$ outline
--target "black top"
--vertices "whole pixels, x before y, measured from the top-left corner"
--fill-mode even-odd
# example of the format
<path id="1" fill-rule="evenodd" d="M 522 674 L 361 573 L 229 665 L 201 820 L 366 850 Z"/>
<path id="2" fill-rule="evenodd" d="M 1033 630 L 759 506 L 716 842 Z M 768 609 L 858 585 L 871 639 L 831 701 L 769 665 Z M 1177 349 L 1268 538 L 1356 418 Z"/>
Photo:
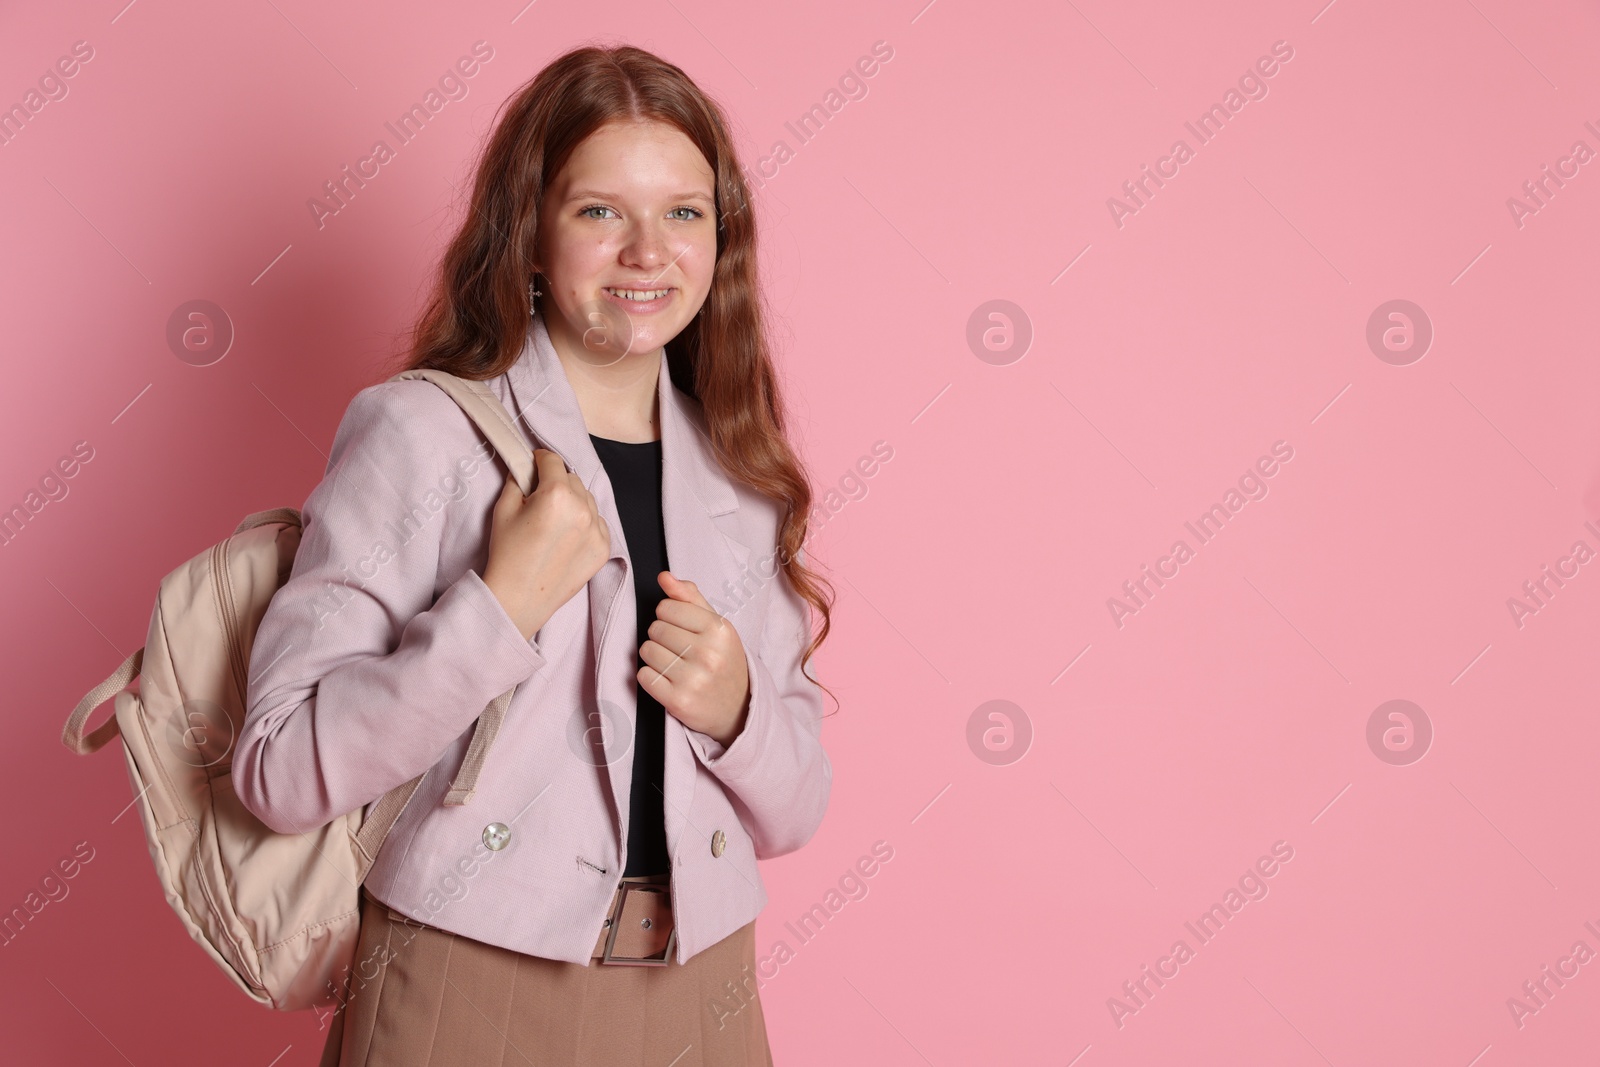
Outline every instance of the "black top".
<path id="1" fill-rule="evenodd" d="M 606 471 L 615 497 L 633 573 L 637 622 L 636 669 L 645 665 L 637 650 L 648 638 L 647 628 L 656 618 L 656 604 L 666 598 L 656 576 L 668 568 L 661 502 L 661 442 L 620 442 L 589 435 Z M 664 829 L 663 793 L 665 709 L 652 695 L 636 686 L 636 719 L 627 852 L 624 876 L 670 874 L 670 865 Z"/>

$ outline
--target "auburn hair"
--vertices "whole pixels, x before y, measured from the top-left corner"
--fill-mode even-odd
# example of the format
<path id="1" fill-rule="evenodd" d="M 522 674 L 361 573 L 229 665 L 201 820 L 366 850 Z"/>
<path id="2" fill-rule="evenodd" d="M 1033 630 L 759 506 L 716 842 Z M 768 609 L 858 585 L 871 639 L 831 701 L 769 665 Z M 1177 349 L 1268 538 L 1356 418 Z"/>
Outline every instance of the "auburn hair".
<path id="1" fill-rule="evenodd" d="M 470 202 L 460 229 L 445 251 L 425 309 L 413 327 L 402 369 L 437 368 L 468 379 L 485 380 L 504 374 L 521 355 L 530 312 L 529 288 L 542 198 L 578 145 L 607 122 L 655 121 L 677 128 L 698 148 L 715 174 L 717 251 L 710 290 L 700 312 L 665 348 L 672 384 L 700 404 L 717 461 L 728 476 L 784 506 L 775 555 L 794 590 L 821 616 L 821 625 L 801 655 L 803 668 L 830 632 L 833 586 L 801 561 L 813 495 L 805 472 L 787 437 L 785 415 L 770 354 L 758 277 L 756 221 L 743 173 L 720 109 L 680 68 L 645 50 L 624 45 L 578 47 L 556 58 L 500 105 L 493 129 L 476 164 Z"/>

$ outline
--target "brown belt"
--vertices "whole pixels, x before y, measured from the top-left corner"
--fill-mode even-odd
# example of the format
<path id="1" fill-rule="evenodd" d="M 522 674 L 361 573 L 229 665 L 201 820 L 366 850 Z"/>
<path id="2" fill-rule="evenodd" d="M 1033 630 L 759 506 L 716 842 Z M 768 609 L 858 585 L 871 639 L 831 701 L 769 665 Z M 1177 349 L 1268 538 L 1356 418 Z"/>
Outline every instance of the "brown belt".
<path id="1" fill-rule="evenodd" d="M 670 959 L 675 945 L 675 927 L 672 908 L 669 875 L 625 876 L 614 894 L 591 958 L 606 964 L 645 966 L 666 966 Z"/>

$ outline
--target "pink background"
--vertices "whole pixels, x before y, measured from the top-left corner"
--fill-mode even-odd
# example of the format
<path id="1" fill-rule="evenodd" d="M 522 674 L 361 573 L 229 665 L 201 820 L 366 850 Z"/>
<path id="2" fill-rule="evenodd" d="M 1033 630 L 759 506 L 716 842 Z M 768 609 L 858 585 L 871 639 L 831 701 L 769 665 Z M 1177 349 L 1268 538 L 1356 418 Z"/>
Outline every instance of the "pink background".
<path id="1" fill-rule="evenodd" d="M 120 754 L 73 758 L 57 739 L 74 702 L 143 640 L 158 579 L 258 509 L 304 502 L 350 396 L 382 375 L 459 214 L 470 162 L 499 102 L 555 55 L 600 33 L 660 51 L 725 104 L 751 172 L 781 138 L 795 154 L 764 174 L 762 250 L 799 440 L 818 489 L 844 487 L 811 547 L 840 594 L 818 670 L 845 702 L 823 733 L 837 772 L 829 817 L 810 846 L 765 867 L 772 899 L 757 928 L 763 955 L 781 938 L 796 952 L 761 991 L 780 1064 L 1574 1064 L 1594 1061 L 1600 962 L 1591 961 L 1519 1026 L 1506 1002 L 1600 927 L 1595 648 L 1600 563 L 1590 562 L 1519 628 L 1506 602 L 1600 525 L 1594 307 L 1600 162 L 1589 162 L 1520 227 L 1506 203 L 1581 140 L 1600 151 L 1600 19 L 1592 5 L 1470 2 L 935 4 L 750 5 L 677 0 L 671 4 L 201 4 L 105 4 L 11 5 L 0 19 L 0 104 L 10 104 L 81 39 L 95 55 L 0 153 L 6 231 L 0 277 L 7 382 L 0 408 L 0 503 L 9 510 L 81 439 L 95 456 L 0 554 L 8 605 L 0 805 L 12 815 L 0 869 L 0 910 L 11 910 L 82 840 L 95 856 L 0 955 L 0 1028 L 13 1063 L 314 1065 L 322 1042 L 313 1018 L 256 1008 L 188 940 L 161 895 L 134 815 Z M 495 50 L 469 87 L 320 231 L 306 203 L 480 39 Z M 167 347 L 167 319 L 193 298 L 220 304 L 237 333 L 225 359 L 196 368 Z M 1367 720 L 1389 699 L 1415 701 L 1433 727 L 1425 758 L 1395 766 L 1368 747 Z M 1367 346 L 1368 317 L 1395 298 L 1421 306 L 1435 333 L 1423 358 L 1394 366 Z M 1184 529 L 1281 440 L 1294 453 L 1208 545 Z M 785 930 L 880 840 L 894 855 L 808 944 Z M 1185 129 L 1281 40 L 1294 52 L 1210 144 Z M 894 53 L 809 144 L 787 128 L 880 40 Z M 1208 944 L 1185 930 L 1281 840 L 1294 854 Z M 1106 203 L 1182 137 L 1195 155 L 1119 227 Z M 1032 343 L 980 360 L 967 329 L 989 300 L 1012 301 Z M 1198 551 L 1120 626 L 1106 603 L 1182 538 Z M 1194 956 L 1120 1025 L 1107 1003 L 1182 938 Z M 972 716 L 989 700 L 1013 702 L 1009 751 L 968 743 Z M 894 452 L 868 479 L 850 474 L 880 440 Z"/>

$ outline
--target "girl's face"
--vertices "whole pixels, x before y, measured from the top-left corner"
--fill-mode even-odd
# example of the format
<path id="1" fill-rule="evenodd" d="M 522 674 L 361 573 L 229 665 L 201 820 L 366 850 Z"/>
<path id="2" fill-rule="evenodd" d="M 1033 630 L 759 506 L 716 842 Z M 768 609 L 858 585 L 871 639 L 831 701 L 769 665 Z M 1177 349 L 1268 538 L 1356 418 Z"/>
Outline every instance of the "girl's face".
<path id="1" fill-rule="evenodd" d="M 677 128 L 657 122 L 621 122 L 604 124 L 578 146 L 547 191 L 540 208 L 537 269 L 543 278 L 541 309 L 554 345 L 594 366 L 620 362 L 628 353 L 655 354 L 692 321 L 709 293 L 716 255 L 716 223 L 713 170 L 694 144 Z"/>

